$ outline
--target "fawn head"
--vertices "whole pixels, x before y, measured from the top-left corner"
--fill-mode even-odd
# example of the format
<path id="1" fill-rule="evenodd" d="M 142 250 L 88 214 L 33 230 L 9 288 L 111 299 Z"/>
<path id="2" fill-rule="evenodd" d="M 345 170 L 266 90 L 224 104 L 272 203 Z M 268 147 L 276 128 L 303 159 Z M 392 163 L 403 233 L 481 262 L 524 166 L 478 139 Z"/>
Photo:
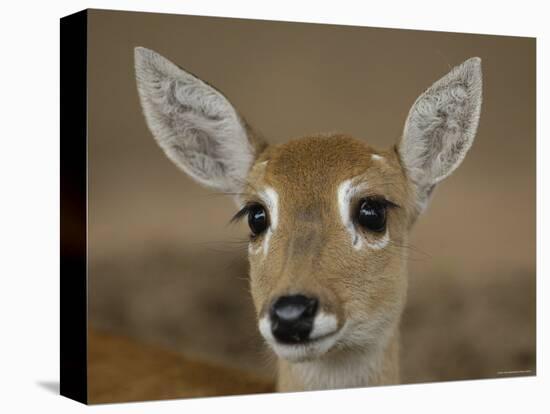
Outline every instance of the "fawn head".
<path id="1" fill-rule="evenodd" d="M 138 89 L 147 124 L 159 145 L 176 165 L 201 184 L 236 195 L 239 210 L 235 217 L 248 220 L 250 231 L 249 253 L 251 290 L 258 318 L 260 332 L 278 356 L 292 362 L 310 360 L 338 350 L 380 347 L 397 326 L 404 305 L 407 287 L 406 248 L 408 233 L 417 216 L 425 209 L 435 185 L 453 172 L 461 162 L 474 140 L 481 108 L 481 66 L 479 58 L 471 58 L 455 68 L 420 95 L 409 112 L 400 142 L 386 150 L 374 149 L 361 140 L 340 134 L 308 136 L 270 147 L 255 134 L 222 93 L 151 50 L 136 47 L 135 54 Z"/>

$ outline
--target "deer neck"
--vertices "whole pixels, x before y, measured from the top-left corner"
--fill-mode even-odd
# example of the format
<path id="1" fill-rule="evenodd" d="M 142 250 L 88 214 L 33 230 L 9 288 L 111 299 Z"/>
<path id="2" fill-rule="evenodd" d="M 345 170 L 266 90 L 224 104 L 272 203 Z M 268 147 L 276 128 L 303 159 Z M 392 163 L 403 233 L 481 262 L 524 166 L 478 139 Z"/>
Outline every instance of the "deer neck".
<path id="1" fill-rule="evenodd" d="M 300 391 L 359 387 L 378 385 L 387 385 L 399 383 L 399 330 L 396 326 L 390 333 L 387 340 L 378 345 L 357 350 L 344 350 L 329 354 L 318 360 L 296 363 L 292 363 L 282 360 L 278 361 L 278 376 L 277 385 L 278 391 Z"/>

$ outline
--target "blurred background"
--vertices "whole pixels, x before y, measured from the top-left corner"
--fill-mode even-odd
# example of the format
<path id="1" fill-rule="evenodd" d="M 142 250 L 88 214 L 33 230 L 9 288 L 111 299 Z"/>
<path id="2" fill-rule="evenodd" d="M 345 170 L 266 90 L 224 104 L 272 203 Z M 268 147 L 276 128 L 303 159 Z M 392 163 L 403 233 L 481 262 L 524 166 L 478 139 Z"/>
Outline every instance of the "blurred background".
<path id="1" fill-rule="evenodd" d="M 155 143 L 145 123 L 138 100 L 133 65 L 133 50 L 137 45 L 151 48 L 220 89 L 270 144 L 316 132 L 347 132 L 378 147 L 388 147 L 398 141 L 408 110 L 418 95 L 455 65 L 474 55 L 483 58 L 484 99 L 477 139 L 461 167 L 438 187 L 426 214 L 420 218 L 412 232 L 409 268 L 409 299 L 402 323 L 402 378 L 404 383 L 530 375 L 536 374 L 535 340 L 536 198 L 535 39 L 526 38 L 171 15 L 90 10 L 89 15 L 89 113 L 88 124 L 89 154 L 88 258 L 89 262 L 89 380 L 91 402 L 100 402 L 270 391 L 274 362 L 260 339 L 248 290 L 245 225 L 227 225 L 236 208 L 230 198 L 199 187 L 173 165 Z M 187 381 L 192 374 L 198 381 Z"/>

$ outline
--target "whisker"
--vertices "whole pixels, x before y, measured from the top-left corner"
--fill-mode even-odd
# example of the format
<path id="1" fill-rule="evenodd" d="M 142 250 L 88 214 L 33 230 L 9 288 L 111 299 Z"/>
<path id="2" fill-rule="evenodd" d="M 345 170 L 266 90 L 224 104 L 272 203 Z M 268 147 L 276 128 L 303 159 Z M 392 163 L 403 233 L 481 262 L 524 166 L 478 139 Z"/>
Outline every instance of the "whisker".
<path id="1" fill-rule="evenodd" d="M 215 253 L 230 253 L 247 251 L 248 247 L 249 239 L 234 239 L 232 240 L 217 241 L 213 241 L 195 242 L 194 244 L 199 247 L 207 251 Z"/>
<path id="2" fill-rule="evenodd" d="M 408 259 L 412 261 L 418 261 L 427 260 L 432 258 L 432 255 L 424 251 L 413 245 L 409 244 L 399 244 L 395 242 L 390 240 L 388 244 L 390 248 L 407 250 L 416 253 L 420 254 L 424 258 L 418 258 L 408 255 Z"/>

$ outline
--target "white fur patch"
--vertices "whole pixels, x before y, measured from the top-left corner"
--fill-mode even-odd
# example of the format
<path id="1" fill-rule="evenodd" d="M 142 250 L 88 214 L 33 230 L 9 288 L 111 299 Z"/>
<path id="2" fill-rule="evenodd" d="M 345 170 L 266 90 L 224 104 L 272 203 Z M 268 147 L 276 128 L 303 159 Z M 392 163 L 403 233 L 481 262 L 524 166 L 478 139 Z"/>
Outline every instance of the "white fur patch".
<path id="1" fill-rule="evenodd" d="M 357 250 L 361 249 L 363 245 L 363 240 L 353 224 L 350 214 L 350 203 L 353 196 L 355 194 L 356 188 L 352 186 L 352 180 L 349 179 L 342 182 L 339 186 L 337 192 L 337 197 L 339 210 L 342 223 L 350 235 L 353 248 Z"/>
<path id="2" fill-rule="evenodd" d="M 385 160 L 384 157 L 381 156 L 377 154 L 373 154 L 372 153 L 371 158 L 376 161 L 380 161 Z"/>
<path id="3" fill-rule="evenodd" d="M 310 339 L 315 339 L 333 333 L 337 330 L 337 319 L 335 315 L 321 312 L 315 317 L 314 322 L 313 329 L 310 335 Z"/>
<path id="4" fill-rule="evenodd" d="M 271 323 L 268 317 L 264 315 L 259 322 L 259 331 L 278 357 L 285 359 L 291 362 L 298 362 L 319 357 L 327 352 L 342 336 L 344 332 L 344 327 L 332 335 L 329 334 L 316 340 L 302 344 L 283 344 L 276 341 L 271 331 Z"/>
<path id="5" fill-rule="evenodd" d="M 338 209 L 340 212 L 340 218 L 344 226 L 350 235 L 351 237 L 351 244 L 355 250 L 360 250 L 363 246 L 363 239 L 353 224 L 350 213 L 350 204 L 352 198 L 357 191 L 357 187 L 352 186 L 353 179 L 349 179 L 342 182 L 338 187 L 337 198 L 338 196 Z"/>
<path id="6" fill-rule="evenodd" d="M 365 242 L 364 238 L 356 228 L 351 218 L 350 209 L 351 200 L 356 193 L 366 187 L 365 182 L 361 183 L 357 186 L 353 186 L 353 179 L 349 179 L 342 182 L 339 186 L 337 192 L 338 205 L 341 219 L 342 222 L 351 237 L 352 245 L 355 250 L 360 250 Z M 365 240 L 368 247 L 374 250 L 379 250 L 387 246 L 390 240 L 387 228 L 386 231 L 382 237 L 377 240 Z"/>
<path id="7" fill-rule="evenodd" d="M 258 254 L 262 248 L 262 246 L 261 245 L 255 248 L 252 242 L 249 242 L 248 249 L 249 254 L 252 255 Z"/>
<path id="8" fill-rule="evenodd" d="M 267 342 L 270 343 L 274 342 L 275 340 L 272 334 L 271 328 L 271 324 L 268 316 L 263 316 L 259 321 L 259 330 L 262 335 Z"/>
<path id="9" fill-rule="evenodd" d="M 389 241 L 389 234 L 387 228 L 383 236 L 377 240 L 371 241 L 367 241 L 367 243 L 368 247 L 374 250 L 379 250 L 384 248 L 388 245 Z"/>
<path id="10" fill-rule="evenodd" d="M 259 195 L 268 210 L 270 221 L 269 229 L 267 229 L 261 246 L 255 248 L 251 242 L 248 248 L 249 254 L 256 254 L 263 250 L 264 258 L 267 254 L 269 247 L 271 238 L 278 225 L 279 205 L 279 199 L 278 194 L 272 187 L 266 187 Z"/>
<path id="11" fill-rule="evenodd" d="M 278 225 L 278 198 L 279 200 L 278 193 L 271 187 L 266 187 L 260 194 L 260 196 L 267 206 L 269 210 L 270 216 L 270 227 L 272 230 L 276 230 Z"/>

